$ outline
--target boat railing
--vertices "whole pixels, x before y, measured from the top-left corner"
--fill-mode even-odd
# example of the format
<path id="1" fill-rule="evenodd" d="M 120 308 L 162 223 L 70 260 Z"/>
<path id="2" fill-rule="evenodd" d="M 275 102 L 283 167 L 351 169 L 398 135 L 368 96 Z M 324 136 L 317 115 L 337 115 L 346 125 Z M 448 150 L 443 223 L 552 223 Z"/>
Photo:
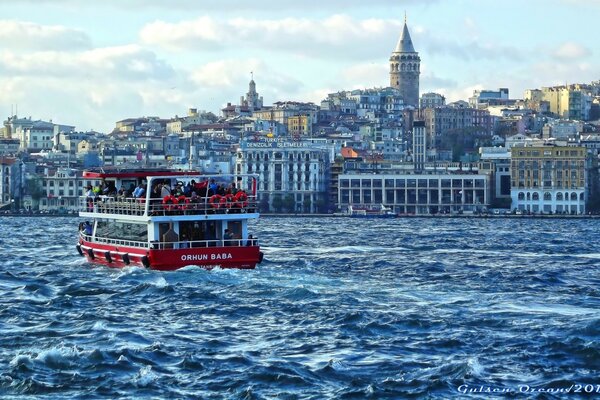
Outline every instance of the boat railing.
<path id="1" fill-rule="evenodd" d="M 228 239 L 180 241 L 168 242 L 150 241 L 152 242 L 119 239 L 103 237 L 96 237 L 80 232 L 81 238 L 86 241 L 95 243 L 132 247 L 152 249 L 175 249 L 196 248 L 219 247 L 233 247 L 258 246 L 259 242 L 257 238 L 239 239 Z"/>
<path id="2" fill-rule="evenodd" d="M 85 233 L 80 233 L 81 237 L 86 241 L 95 243 L 115 245 L 130 247 L 149 248 L 149 243 L 146 241 L 139 241 L 120 239 L 93 236 L 84 234 Z"/>
<path id="3" fill-rule="evenodd" d="M 258 246 L 259 244 L 258 239 L 227 239 L 205 240 L 190 240 L 170 242 L 165 242 L 153 241 L 149 244 L 151 249 L 179 249 L 196 248 L 219 247 L 235 247 Z"/>
<path id="4" fill-rule="evenodd" d="M 221 200 L 226 197 L 197 197 L 193 199 L 189 197 L 181 196 L 177 198 L 170 198 L 166 200 L 162 198 L 124 198 L 108 196 L 101 196 L 94 198 L 82 196 L 79 199 L 79 211 L 83 212 L 101 214 L 113 214 L 143 216 L 178 215 L 196 215 L 242 213 L 252 213 L 256 212 L 258 205 L 256 196 L 248 196 L 246 200 L 242 201 Z"/>

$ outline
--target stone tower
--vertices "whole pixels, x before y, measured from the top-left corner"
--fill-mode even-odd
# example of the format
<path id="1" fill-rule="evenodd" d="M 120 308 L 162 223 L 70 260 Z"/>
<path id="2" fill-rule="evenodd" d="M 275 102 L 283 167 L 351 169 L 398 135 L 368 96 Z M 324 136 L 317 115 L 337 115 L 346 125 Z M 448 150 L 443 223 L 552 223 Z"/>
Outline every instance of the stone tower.
<path id="1" fill-rule="evenodd" d="M 390 58 L 390 86 L 399 89 L 404 99 L 404 104 L 413 106 L 418 108 L 419 104 L 419 87 L 420 65 L 420 59 L 419 55 L 415 50 L 410 36 L 405 17 L 402 33 Z"/>
<path id="2" fill-rule="evenodd" d="M 258 92 L 256 90 L 256 85 L 253 79 L 253 72 L 251 72 L 251 80 L 249 84 L 249 90 L 247 93 L 245 99 L 242 95 L 241 101 L 241 105 L 249 107 L 249 109 L 254 110 L 260 110 L 263 106 L 263 98 L 259 96 Z"/>

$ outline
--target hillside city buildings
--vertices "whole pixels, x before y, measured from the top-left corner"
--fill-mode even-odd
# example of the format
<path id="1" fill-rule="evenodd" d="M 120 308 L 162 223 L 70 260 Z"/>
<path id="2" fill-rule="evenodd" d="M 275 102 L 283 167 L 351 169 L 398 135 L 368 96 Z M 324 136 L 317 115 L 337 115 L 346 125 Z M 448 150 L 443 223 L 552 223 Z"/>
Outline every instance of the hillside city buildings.
<path id="1" fill-rule="evenodd" d="M 386 206 L 396 213 L 418 215 L 484 212 L 493 209 L 504 209 L 513 213 L 582 214 L 600 211 L 598 152 L 600 148 L 600 82 L 528 89 L 521 99 L 511 98 L 508 88 L 476 90 L 469 99 L 448 103 L 442 93 L 419 93 L 420 58 L 405 21 L 398 40 L 389 57 L 389 78 L 381 77 L 388 86 L 331 92 L 318 104 L 281 99 L 268 105 L 259 93 L 253 74 L 237 105 L 230 102 L 216 114 L 190 107 L 181 117 L 140 116 L 116 121 L 112 132 L 81 132 L 72 126 L 15 115 L 7 116 L 0 134 L 0 210 L 59 212 L 74 210 L 87 185 L 98 187 L 102 182 L 83 178 L 82 170 L 92 168 L 168 168 L 198 170 L 208 173 L 254 173 L 259 175 L 259 204 L 262 212 L 315 213 L 341 212 L 354 205 Z"/>

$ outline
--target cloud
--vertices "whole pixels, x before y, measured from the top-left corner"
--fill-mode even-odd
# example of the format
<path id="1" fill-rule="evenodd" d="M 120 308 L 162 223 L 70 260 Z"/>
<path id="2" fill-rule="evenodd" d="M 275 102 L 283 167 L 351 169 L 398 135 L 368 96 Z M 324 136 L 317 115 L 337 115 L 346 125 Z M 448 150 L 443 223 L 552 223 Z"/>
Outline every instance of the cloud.
<path id="1" fill-rule="evenodd" d="M 489 42 L 484 42 L 477 40 L 473 37 L 464 40 L 454 39 L 449 39 L 445 37 L 441 37 L 429 31 L 424 30 L 417 36 L 421 39 L 423 48 L 420 52 L 424 52 L 431 56 L 440 56 L 456 58 L 464 60 L 476 60 L 480 59 L 493 60 L 499 60 L 503 59 L 513 61 L 523 61 L 526 57 L 524 51 L 516 47 L 499 43 Z"/>
<path id="2" fill-rule="evenodd" d="M 400 21 L 376 19 L 357 20 L 345 15 L 335 15 L 324 19 L 316 20 L 304 18 L 290 18 L 266 20 L 262 19 L 237 18 L 222 20 L 206 16 L 191 20 L 174 23 L 155 21 L 143 27 L 140 33 L 141 41 L 147 45 L 162 47 L 169 50 L 192 51 L 206 51 L 257 48 L 294 54 L 301 57 L 345 58 L 379 56 L 390 53 L 402 27 Z"/>
<path id="3" fill-rule="evenodd" d="M 339 14 L 322 19 L 295 18 L 273 19 L 269 20 L 245 18 L 220 19 L 204 16 L 191 20 L 174 23 L 162 21 L 156 21 L 146 25 L 140 30 L 140 39 L 144 44 L 174 51 L 219 51 L 253 49 L 290 53 L 298 57 L 341 60 L 356 59 L 372 59 L 386 57 L 393 48 L 403 25 L 399 20 L 383 19 L 356 19 L 349 16 Z M 443 37 L 417 26 L 411 28 L 412 38 L 416 48 L 421 54 L 448 56 L 465 60 L 484 59 L 493 60 L 504 59 L 520 61 L 526 58 L 523 52 L 514 46 L 477 40 L 471 37 L 467 40 Z"/>
<path id="4" fill-rule="evenodd" d="M 325 2 L 321 0 L 259 0 L 255 1 L 239 0 L 229 0 L 226 5 L 227 10 L 254 11 L 258 8 L 269 10 L 301 10 L 318 9 L 322 11 L 336 11 L 340 9 L 358 8 L 362 9 L 377 6 L 398 8 L 399 5 L 403 6 L 424 5 L 441 2 L 443 0 L 404 0 L 400 2 L 396 0 L 371 0 L 367 3 L 363 0 L 329 0 Z M 104 0 L 101 4 L 105 7 L 111 7 L 116 9 L 137 10 L 142 7 L 146 9 L 153 8 L 161 10 L 214 11 L 224 11 L 224 3 L 220 0 L 129 0 Z M 83 2 L 79 0 L 2 0 L 3 4 L 16 4 L 31 3 L 37 6 L 53 6 L 60 7 L 69 6 L 75 8 L 97 8 L 99 4 L 92 2 Z"/>
<path id="5" fill-rule="evenodd" d="M 583 45 L 573 42 L 565 42 L 557 48 L 553 54 L 557 58 L 565 60 L 570 60 L 587 57 L 587 56 L 591 55 L 591 51 Z"/>
<path id="6" fill-rule="evenodd" d="M 10 51 L 2 53 L 0 57 L 0 76 L 5 75 L 26 76 L 31 77 L 41 76 L 61 78 L 66 81 L 72 81 L 76 79 L 88 79 L 93 78 L 101 81 L 118 80 L 133 80 L 162 79 L 170 77 L 174 72 L 171 66 L 158 59 L 155 54 L 136 45 L 129 45 L 94 49 L 78 52 L 70 52 L 48 51 L 19 54 Z"/>
<path id="7" fill-rule="evenodd" d="M 91 41 L 88 35 L 82 31 L 57 25 L 52 26 L 35 24 L 36 23 L 8 20 L 0 20 L 0 40 L 3 48 L 22 50 L 45 50 L 49 51 L 58 50 L 66 51 L 86 49 L 91 47 Z"/>

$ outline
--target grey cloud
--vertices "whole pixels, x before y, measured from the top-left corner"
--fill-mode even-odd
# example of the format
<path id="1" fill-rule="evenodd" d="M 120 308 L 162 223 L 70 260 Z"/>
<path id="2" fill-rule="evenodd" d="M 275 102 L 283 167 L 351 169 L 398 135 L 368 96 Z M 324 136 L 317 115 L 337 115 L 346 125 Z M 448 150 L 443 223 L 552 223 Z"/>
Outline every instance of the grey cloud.
<path id="1" fill-rule="evenodd" d="M 53 25 L 41 25 L 29 22 L 9 20 L 0 20 L 0 42 L 5 49 L 31 50 L 62 51 L 87 49 L 91 47 L 91 41 L 88 35 L 82 31 L 61 26 Z"/>
<path id="2" fill-rule="evenodd" d="M 166 79 L 174 75 L 174 69 L 167 63 L 157 58 L 154 53 L 137 47 L 130 46 L 126 47 L 106 48 L 80 52 L 40 52 L 23 55 L 6 53 L 0 59 L 0 74 L 6 74 L 10 76 L 32 77 L 41 76 L 58 78 L 66 80 L 83 79 L 98 79 L 102 81 L 122 80 L 139 81 L 151 79 Z"/>
<path id="3" fill-rule="evenodd" d="M 426 5 L 440 2 L 444 0 L 371 0 L 367 2 L 363 0 L 330 0 L 326 1 L 318 0 L 258 0 L 254 1 L 242 0 L 229 0 L 225 5 L 222 0 L 130 0 L 126 1 L 118 0 L 104 0 L 101 6 L 119 9 L 139 9 L 140 7 L 167 10 L 212 11 L 220 11 L 228 13 L 232 10 L 241 11 L 256 11 L 257 9 L 274 11 L 289 10 L 303 10 L 312 9 L 320 11 L 338 11 L 350 8 L 357 8 L 362 9 L 377 6 L 393 7 L 399 9 L 406 6 Z M 27 2 L 38 5 L 61 6 L 67 5 L 79 8 L 98 8 L 98 2 L 83 2 L 79 0 L 1 0 L 5 3 L 21 4 Z"/>

